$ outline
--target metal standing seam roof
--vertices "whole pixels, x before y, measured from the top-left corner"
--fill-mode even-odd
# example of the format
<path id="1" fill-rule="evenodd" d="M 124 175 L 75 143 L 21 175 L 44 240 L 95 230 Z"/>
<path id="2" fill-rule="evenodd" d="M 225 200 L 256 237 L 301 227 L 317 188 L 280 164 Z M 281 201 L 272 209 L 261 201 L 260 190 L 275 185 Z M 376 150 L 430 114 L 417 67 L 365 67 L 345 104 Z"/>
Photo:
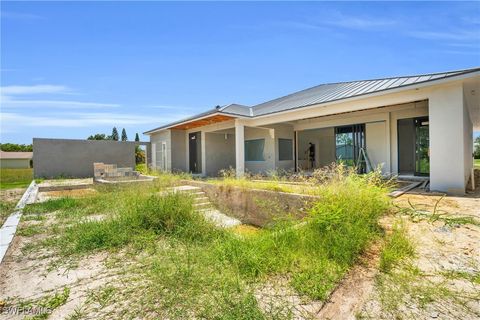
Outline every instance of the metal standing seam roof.
<path id="1" fill-rule="evenodd" d="M 419 75 L 355 81 L 326 84 L 324 84 L 293 93 L 289 95 L 256 105 L 252 107 L 253 113 L 253 117 L 318 104 L 336 101 L 358 96 L 404 87 L 412 85 L 441 79 L 473 72 L 480 71 L 480 68 L 475 68 L 463 70 Z"/>
<path id="2" fill-rule="evenodd" d="M 196 115 L 146 132 L 148 133 L 170 127 L 177 124 L 190 121 L 211 114 L 219 113 L 228 115 L 246 117 L 255 117 L 318 104 L 337 101 L 345 99 L 389 90 L 461 75 L 480 71 L 480 67 L 469 69 L 445 72 L 406 76 L 354 81 L 323 84 L 303 90 L 275 99 L 250 107 L 237 104 L 232 104 L 210 110 Z"/>

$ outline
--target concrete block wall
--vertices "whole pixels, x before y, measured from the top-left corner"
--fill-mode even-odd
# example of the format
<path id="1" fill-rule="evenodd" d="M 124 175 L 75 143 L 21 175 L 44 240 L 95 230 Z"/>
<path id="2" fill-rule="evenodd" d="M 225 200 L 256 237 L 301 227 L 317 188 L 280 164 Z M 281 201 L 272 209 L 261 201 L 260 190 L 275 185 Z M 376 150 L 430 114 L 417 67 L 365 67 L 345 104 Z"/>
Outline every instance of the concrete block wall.
<path id="1" fill-rule="evenodd" d="M 34 178 L 41 178 L 68 177 L 75 177 L 82 178 L 94 176 L 94 168 L 93 163 L 97 162 L 110 163 L 116 164 L 119 167 L 124 167 L 135 168 L 135 142 L 104 141 L 90 140 L 56 139 L 33 138 L 33 154 Z"/>

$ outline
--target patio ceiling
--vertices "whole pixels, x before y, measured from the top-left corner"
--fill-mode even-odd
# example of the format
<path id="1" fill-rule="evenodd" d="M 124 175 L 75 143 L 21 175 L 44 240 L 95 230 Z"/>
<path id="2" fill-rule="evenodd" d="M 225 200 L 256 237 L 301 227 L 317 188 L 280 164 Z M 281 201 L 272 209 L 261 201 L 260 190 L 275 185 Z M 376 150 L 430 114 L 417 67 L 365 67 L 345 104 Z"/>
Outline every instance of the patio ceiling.
<path id="1" fill-rule="evenodd" d="M 226 121 L 230 120 L 235 119 L 234 117 L 223 115 L 214 115 L 208 117 L 180 124 L 176 126 L 170 128 L 170 129 L 185 130 L 204 126 L 212 124 Z"/>

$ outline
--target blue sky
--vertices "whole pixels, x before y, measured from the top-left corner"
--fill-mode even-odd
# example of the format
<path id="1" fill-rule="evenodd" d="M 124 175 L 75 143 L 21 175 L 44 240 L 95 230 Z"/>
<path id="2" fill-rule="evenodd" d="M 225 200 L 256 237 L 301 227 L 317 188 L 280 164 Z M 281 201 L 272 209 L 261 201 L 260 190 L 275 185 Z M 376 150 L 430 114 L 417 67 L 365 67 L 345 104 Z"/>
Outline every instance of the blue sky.
<path id="1" fill-rule="evenodd" d="M 31 143 L 32 137 L 71 138 L 84 138 L 93 133 L 110 133 L 113 126 L 126 129 L 129 136 L 213 107 L 233 102 L 252 105 L 321 83 L 452 70 L 480 66 L 480 3 L 476 2 L 334 3 L 261 3 L 247 2 L 241 3 L 85 2 L 9 2 L 1 1 L 1 142 Z"/>

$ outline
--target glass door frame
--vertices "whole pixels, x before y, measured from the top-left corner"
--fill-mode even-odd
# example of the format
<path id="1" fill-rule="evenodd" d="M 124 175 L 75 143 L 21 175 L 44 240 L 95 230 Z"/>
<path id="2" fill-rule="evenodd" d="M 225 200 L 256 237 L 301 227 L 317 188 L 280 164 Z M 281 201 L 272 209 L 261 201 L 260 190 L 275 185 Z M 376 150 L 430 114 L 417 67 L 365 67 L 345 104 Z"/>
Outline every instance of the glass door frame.
<path id="1" fill-rule="evenodd" d="M 428 173 L 418 171 L 418 164 L 420 160 L 419 145 L 419 141 L 417 133 L 418 129 L 418 128 L 427 126 L 428 130 L 429 130 L 429 119 L 428 115 L 423 117 L 418 117 L 413 119 L 414 123 L 414 138 L 415 136 L 414 146 L 415 150 L 414 151 L 414 175 L 417 176 L 429 176 L 430 174 L 430 161 L 429 150 L 430 146 L 429 141 L 429 133 L 428 136 L 428 145 L 427 150 L 428 148 L 427 154 L 428 164 L 429 170 L 428 168 Z M 421 124 L 425 122 L 427 122 L 427 124 Z"/>

